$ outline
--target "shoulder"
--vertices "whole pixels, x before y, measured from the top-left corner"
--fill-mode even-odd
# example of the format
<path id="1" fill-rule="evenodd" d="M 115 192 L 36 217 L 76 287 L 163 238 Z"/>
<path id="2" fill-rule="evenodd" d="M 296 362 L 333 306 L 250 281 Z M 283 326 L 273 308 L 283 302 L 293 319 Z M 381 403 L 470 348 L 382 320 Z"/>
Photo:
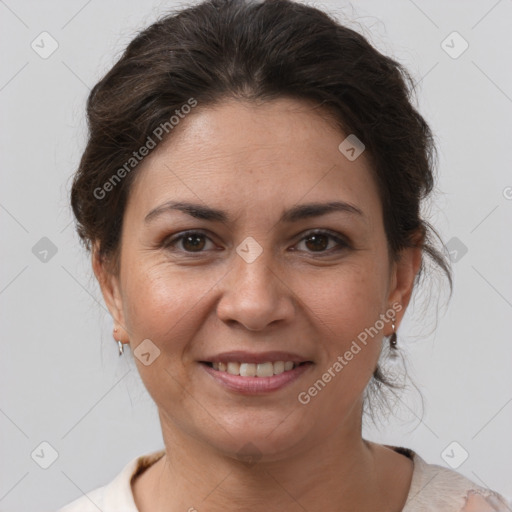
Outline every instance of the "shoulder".
<path id="1" fill-rule="evenodd" d="M 104 510 L 104 498 L 106 485 L 91 491 L 61 508 L 56 512 L 96 512 L 99 510 Z"/>
<path id="2" fill-rule="evenodd" d="M 131 486 L 131 482 L 134 477 L 141 473 L 165 454 L 164 449 L 154 452 L 136 457 L 126 464 L 119 474 L 109 483 L 87 493 L 61 508 L 56 512 L 98 512 L 99 509 L 103 512 L 138 512 L 134 500 Z"/>
<path id="3" fill-rule="evenodd" d="M 414 463 L 414 467 L 410 490 L 407 499 L 403 512 L 512 512 L 511 504 L 507 502 L 505 498 L 496 492 L 479 485 L 455 471 L 435 464 L 429 464 L 414 451 L 406 449 L 401 449 L 408 452 Z"/>

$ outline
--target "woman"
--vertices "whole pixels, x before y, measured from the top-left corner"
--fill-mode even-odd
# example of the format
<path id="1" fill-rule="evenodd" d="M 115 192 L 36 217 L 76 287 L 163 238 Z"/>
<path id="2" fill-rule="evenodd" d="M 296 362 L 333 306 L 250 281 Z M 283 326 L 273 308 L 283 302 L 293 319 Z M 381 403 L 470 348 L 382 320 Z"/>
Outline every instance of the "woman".
<path id="1" fill-rule="evenodd" d="M 119 61 L 92 91 L 88 101 L 89 140 L 73 184 L 71 198 L 80 236 L 91 253 L 93 268 L 115 323 L 114 336 L 121 354 L 129 344 L 143 381 L 158 409 L 166 449 L 133 459 L 112 482 L 63 508 L 62 512 L 100 510 L 107 512 L 268 510 L 447 511 L 510 511 L 504 498 L 450 470 L 427 463 L 411 449 L 375 444 L 362 438 L 362 414 L 369 390 L 393 385 L 381 363 L 400 349 L 397 331 L 424 266 L 424 257 L 430 257 L 451 279 L 448 261 L 434 245 L 435 232 L 420 215 L 421 202 L 433 188 L 432 164 L 434 149 L 430 129 L 409 101 L 410 78 L 400 64 L 377 52 L 364 38 L 318 10 L 286 0 L 211 0 L 157 21 L 132 41 Z"/>

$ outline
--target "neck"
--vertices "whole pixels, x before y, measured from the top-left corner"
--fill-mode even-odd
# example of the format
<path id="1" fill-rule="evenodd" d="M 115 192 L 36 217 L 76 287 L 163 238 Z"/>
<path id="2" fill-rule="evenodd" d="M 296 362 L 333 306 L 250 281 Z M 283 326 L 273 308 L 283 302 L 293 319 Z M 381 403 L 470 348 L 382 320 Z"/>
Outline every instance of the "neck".
<path id="1" fill-rule="evenodd" d="M 216 511 L 246 510 L 266 512 L 270 502 L 273 510 L 328 510 L 337 511 L 382 509 L 382 478 L 376 469 L 383 457 L 377 453 L 374 444 L 362 439 L 360 429 L 340 430 L 307 449 L 297 450 L 291 455 L 279 459 L 267 460 L 264 456 L 253 462 L 245 462 L 222 454 L 186 435 L 168 422 L 162 420 L 162 429 L 167 454 L 155 464 L 152 477 L 144 503 L 152 506 L 140 506 L 140 510 L 167 511 Z"/>

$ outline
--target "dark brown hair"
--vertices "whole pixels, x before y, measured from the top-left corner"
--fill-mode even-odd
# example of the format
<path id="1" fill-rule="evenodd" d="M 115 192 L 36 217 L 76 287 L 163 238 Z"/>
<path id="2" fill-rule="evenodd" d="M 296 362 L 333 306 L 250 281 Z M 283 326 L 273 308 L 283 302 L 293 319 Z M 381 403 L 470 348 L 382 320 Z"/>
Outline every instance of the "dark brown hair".
<path id="1" fill-rule="evenodd" d="M 354 134 L 364 143 L 380 193 L 384 222 L 390 253 L 396 260 L 401 249 L 419 244 L 452 284 L 449 260 L 434 242 L 439 235 L 420 215 L 421 202 L 433 191 L 435 146 L 430 128 L 410 101 L 414 88 L 414 81 L 400 63 L 378 52 L 362 35 L 348 28 L 318 9 L 288 0 L 245 1 L 241 0 L 209 0 L 166 16 L 142 31 L 128 46 L 119 60 L 91 91 L 87 105 L 89 138 L 72 185 L 71 200 L 79 235 L 88 249 L 97 242 L 99 256 L 114 262 L 117 272 L 121 230 L 125 205 L 136 171 L 136 165 L 100 199 L 94 191 L 102 188 L 145 142 L 164 123 L 193 98 L 200 108 L 214 105 L 230 98 L 252 101 L 266 101 L 286 97 L 312 102 L 334 119 L 344 134 Z M 386 381 L 378 367 L 374 377 L 380 382 Z M 424 270 L 424 260 L 417 280 Z M 418 242 L 418 232 L 424 238 Z"/>

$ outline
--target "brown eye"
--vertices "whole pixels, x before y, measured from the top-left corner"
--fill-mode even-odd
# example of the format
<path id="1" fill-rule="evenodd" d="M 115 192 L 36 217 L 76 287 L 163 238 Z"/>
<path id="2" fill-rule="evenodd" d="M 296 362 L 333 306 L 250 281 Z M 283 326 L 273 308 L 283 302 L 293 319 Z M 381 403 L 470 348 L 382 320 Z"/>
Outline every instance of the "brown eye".
<path id="1" fill-rule="evenodd" d="M 204 233 L 191 231 L 192 232 L 186 232 L 172 237 L 163 241 L 163 247 L 174 252 L 197 253 L 206 252 L 204 251 L 209 241 L 213 246 L 213 243 Z"/>
<path id="2" fill-rule="evenodd" d="M 186 250 L 192 252 L 196 252 L 202 250 L 206 244 L 204 235 L 196 234 L 190 234 L 192 235 L 187 235 L 182 238 L 182 247 Z"/>
<path id="3" fill-rule="evenodd" d="M 317 250 L 323 251 L 328 247 L 329 243 L 329 237 L 325 235 L 321 234 L 312 234 L 307 237 L 306 245 L 310 250 L 315 251 L 319 251 Z"/>
<path id="4" fill-rule="evenodd" d="M 327 254 L 349 248 L 349 244 L 340 237 L 327 231 L 319 231 L 317 232 L 312 232 L 303 237 L 299 243 L 299 245 L 303 243 L 305 247 L 306 252 L 317 253 L 320 255 Z"/>

